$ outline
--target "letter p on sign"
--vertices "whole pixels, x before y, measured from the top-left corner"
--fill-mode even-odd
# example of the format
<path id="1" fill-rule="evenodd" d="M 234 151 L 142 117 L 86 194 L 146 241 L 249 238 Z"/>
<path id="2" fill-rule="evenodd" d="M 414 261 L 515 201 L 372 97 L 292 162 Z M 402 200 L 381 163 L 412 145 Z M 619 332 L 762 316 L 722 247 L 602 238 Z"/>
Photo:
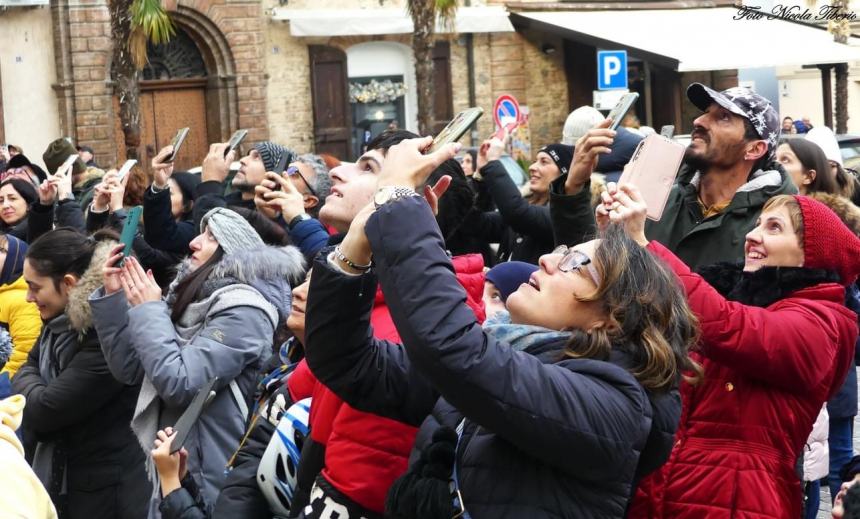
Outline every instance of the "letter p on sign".
<path id="1" fill-rule="evenodd" d="M 597 55 L 598 83 L 598 90 L 628 89 L 627 66 L 627 55 L 626 51 L 598 51 Z"/>

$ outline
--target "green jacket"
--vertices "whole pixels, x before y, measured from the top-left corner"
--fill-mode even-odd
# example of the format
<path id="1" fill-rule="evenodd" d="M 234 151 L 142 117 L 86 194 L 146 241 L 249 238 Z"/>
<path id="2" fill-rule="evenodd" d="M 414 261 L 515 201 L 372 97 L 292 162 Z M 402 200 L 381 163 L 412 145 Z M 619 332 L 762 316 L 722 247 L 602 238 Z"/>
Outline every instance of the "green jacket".
<path id="1" fill-rule="evenodd" d="M 774 163 L 768 171 L 759 170 L 750 177 L 750 181 L 739 188 L 729 206 L 720 214 L 704 219 L 698 202 L 698 174 L 683 165 L 678 175 L 678 180 L 670 193 L 661 221 L 646 221 L 646 235 L 649 240 L 656 240 L 668 248 L 693 269 L 719 262 L 742 262 L 744 258 L 743 246 L 746 234 L 753 229 L 762 207 L 769 198 L 782 194 L 796 194 L 797 190 L 788 175 Z M 594 226 L 593 212 L 583 211 L 582 204 L 590 204 L 587 197 L 575 197 L 563 198 L 555 196 L 564 193 L 565 174 L 551 183 L 550 210 L 557 244 L 574 245 L 581 234 L 573 231 Z M 590 186 L 586 185 L 583 189 L 588 190 Z"/>
<path id="2" fill-rule="evenodd" d="M 782 194 L 796 194 L 797 190 L 790 178 L 781 168 L 771 164 L 774 169 L 760 170 L 752 174 L 749 181 L 738 189 L 728 207 L 722 213 L 704 219 L 698 201 L 698 172 L 690 176 L 683 166 L 679 176 L 679 180 L 671 190 L 661 221 L 647 221 L 646 226 L 647 239 L 658 241 L 674 253 L 692 269 L 720 262 L 743 262 L 745 235 L 754 228 L 764 203 L 771 197 Z"/>

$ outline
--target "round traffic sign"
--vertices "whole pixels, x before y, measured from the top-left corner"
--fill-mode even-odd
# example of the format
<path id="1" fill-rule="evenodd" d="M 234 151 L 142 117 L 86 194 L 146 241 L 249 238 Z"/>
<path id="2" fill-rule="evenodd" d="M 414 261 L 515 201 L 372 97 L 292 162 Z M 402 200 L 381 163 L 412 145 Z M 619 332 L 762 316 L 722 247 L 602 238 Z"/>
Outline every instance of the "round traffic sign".
<path id="1" fill-rule="evenodd" d="M 500 128 L 508 124 L 520 121 L 520 109 L 518 101 L 512 95 L 504 94 L 498 97 L 494 105 L 493 115 L 496 126 Z"/>

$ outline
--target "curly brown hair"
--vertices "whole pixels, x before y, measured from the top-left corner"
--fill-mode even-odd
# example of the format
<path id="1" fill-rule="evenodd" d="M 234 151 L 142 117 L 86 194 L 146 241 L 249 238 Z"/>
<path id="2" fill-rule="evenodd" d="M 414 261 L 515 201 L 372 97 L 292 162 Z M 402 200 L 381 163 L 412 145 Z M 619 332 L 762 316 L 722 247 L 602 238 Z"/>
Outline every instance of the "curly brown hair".
<path id="1" fill-rule="evenodd" d="M 594 293 L 579 298 L 582 302 L 597 301 L 608 316 L 604 325 L 590 331 L 574 330 L 565 351 L 567 357 L 607 360 L 612 350 L 624 351 L 632 356 L 634 363 L 629 370 L 644 388 L 657 391 L 670 389 L 676 386 L 682 376 L 690 383 L 699 383 L 703 370 L 688 354 L 698 340 L 698 320 L 688 306 L 685 294 L 675 275 L 657 259 L 626 235 L 618 225 L 610 225 L 603 233 L 593 259 L 601 281 Z"/>

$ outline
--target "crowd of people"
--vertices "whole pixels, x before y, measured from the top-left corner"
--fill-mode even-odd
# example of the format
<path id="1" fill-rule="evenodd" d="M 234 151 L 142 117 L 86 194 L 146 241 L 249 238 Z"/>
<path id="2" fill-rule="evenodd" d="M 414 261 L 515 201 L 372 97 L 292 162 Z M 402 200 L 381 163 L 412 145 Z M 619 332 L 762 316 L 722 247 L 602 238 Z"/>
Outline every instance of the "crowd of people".
<path id="1" fill-rule="evenodd" d="M 719 92 L 695 82 L 686 94 L 700 112 L 661 219 L 651 220 L 639 186 L 617 182 L 644 135 L 612 123 L 591 106 L 571 112 L 559 142 L 542 144 L 521 188 L 502 165 L 506 138 L 492 137 L 464 155 L 455 143 L 428 152 L 433 139 L 392 127 L 372 139 L 355 163 L 305 153 L 271 142 L 256 143 L 241 157 L 225 143 L 212 144 L 198 174 L 174 170 L 170 145 L 126 176 L 98 167 L 91 149 L 57 138 L 42 154 L 43 170 L 14 146 L 4 147 L 0 175 L 0 394 L 0 509 L 14 517 L 41 518 L 523 518 L 806 518 L 818 514 L 822 480 L 830 487 L 834 517 L 860 517 L 860 460 L 853 452 L 860 300 L 860 185 L 842 163 L 833 131 L 818 126 L 802 138 L 780 139 L 791 131 L 766 98 L 743 86 Z M 127 255 L 119 233 L 135 218 L 142 205 L 139 230 Z M 185 431 L 180 424 L 195 405 L 200 414 Z M 67 173 L 62 166 L 72 154 L 80 155 Z"/>

